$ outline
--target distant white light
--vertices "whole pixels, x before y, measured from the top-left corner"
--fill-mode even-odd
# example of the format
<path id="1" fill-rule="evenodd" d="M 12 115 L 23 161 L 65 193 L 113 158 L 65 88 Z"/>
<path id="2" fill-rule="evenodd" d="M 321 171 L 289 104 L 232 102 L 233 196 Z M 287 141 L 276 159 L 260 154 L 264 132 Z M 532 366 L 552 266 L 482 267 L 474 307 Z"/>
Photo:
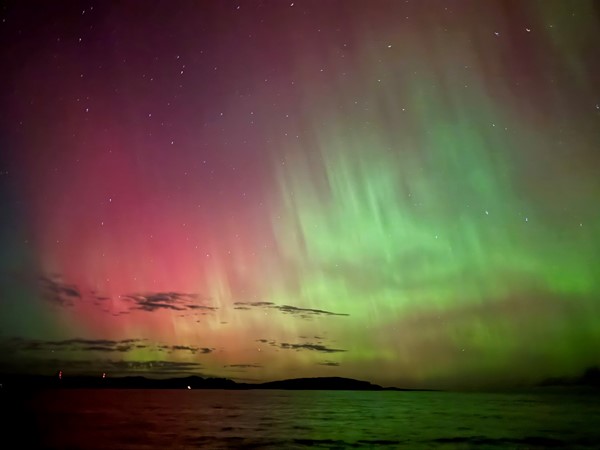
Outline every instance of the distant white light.
<path id="1" fill-rule="evenodd" d="M 189 390 L 191 390 L 191 386 L 188 385 L 187 388 Z"/>

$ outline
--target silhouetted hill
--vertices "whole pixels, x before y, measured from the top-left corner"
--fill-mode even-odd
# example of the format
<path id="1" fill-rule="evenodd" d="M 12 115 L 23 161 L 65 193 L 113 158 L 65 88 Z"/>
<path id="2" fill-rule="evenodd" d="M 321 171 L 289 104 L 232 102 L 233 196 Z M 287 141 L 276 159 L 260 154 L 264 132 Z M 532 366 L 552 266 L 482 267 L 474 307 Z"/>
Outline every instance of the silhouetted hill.
<path id="1" fill-rule="evenodd" d="M 585 371 L 581 376 L 569 378 L 570 377 L 561 377 L 549 378 L 541 382 L 538 386 L 593 386 L 600 387 L 600 368 L 595 366 L 587 369 Z"/>
<path id="2" fill-rule="evenodd" d="M 384 390 L 381 386 L 372 384 L 368 382 L 364 381 L 338 377 L 323 377 L 319 378 L 305 378 L 289 379 L 263 383 L 260 386 L 261 389 L 277 389 L 300 390 Z"/>

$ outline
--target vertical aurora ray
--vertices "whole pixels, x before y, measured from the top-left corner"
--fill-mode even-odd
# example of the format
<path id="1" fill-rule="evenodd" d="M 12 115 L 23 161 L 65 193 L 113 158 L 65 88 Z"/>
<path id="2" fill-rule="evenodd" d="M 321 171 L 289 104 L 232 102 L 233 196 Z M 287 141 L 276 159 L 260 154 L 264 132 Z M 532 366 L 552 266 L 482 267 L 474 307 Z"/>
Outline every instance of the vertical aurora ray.
<path id="1" fill-rule="evenodd" d="M 160 24 L 132 7 L 104 6 L 82 12 L 47 8 L 51 21 L 36 35 L 19 36 L 26 16 L 16 5 L 8 9 L 6 34 L 17 43 L 1 55 L 17 59 L 3 84 L 9 87 L 1 110 L 12 113 L 6 124 L 8 153 L 2 157 L 2 202 L 13 215 L 1 228 L 2 242 L 8 250 L 1 260 L 3 340 L 22 337 L 19 358 L 2 362 L 9 369 L 31 359 L 39 371 L 48 370 L 49 349 L 75 347 L 58 355 L 66 361 L 86 361 L 88 369 L 129 371 L 186 367 L 184 371 L 259 380 L 294 376 L 341 375 L 390 384 L 434 385 L 507 383 L 577 373 L 598 361 L 600 277 L 600 193 L 597 64 L 600 33 L 594 2 L 473 2 L 405 4 L 381 1 L 368 8 L 360 2 L 245 5 L 182 5 L 179 11 L 156 6 Z"/>
<path id="2" fill-rule="evenodd" d="M 456 75 L 457 60 L 444 57 L 445 35 L 433 47 L 411 50 L 414 40 L 394 54 L 435 55 L 431 62 L 424 56 L 402 64 L 419 68 L 404 82 L 390 82 L 383 99 L 362 99 L 364 105 L 373 105 L 376 120 L 359 122 L 352 111 L 329 109 L 310 112 L 318 156 L 302 151 L 302 144 L 291 148 L 283 166 L 278 165 L 285 221 L 274 220 L 283 254 L 291 260 L 300 290 L 289 294 L 309 304 L 350 311 L 354 322 L 347 337 L 368 320 L 366 335 L 377 336 L 373 323 L 387 330 L 378 346 L 373 339 L 357 342 L 357 352 L 373 363 L 386 358 L 398 363 L 399 353 L 419 354 L 423 334 L 434 371 L 453 371 L 465 348 L 479 360 L 475 365 L 488 375 L 509 365 L 522 351 L 522 326 L 527 328 L 541 354 L 556 354 L 556 365 L 563 358 L 577 366 L 577 353 L 566 350 L 579 346 L 584 339 L 598 339 L 596 298 L 600 295 L 597 266 L 598 244 L 593 235 L 598 226 L 598 212 L 578 211 L 588 227 L 574 220 L 559 222 L 542 197 L 527 191 L 527 172 L 523 170 L 523 157 L 537 139 L 531 118 L 510 107 L 519 103 L 499 70 L 484 86 L 485 64 L 499 64 L 461 50 L 470 81 Z M 409 318 L 420 313 L 432 329 L 417 330 Z M 579 332 L 566 331 L 562 320 L 580 320 Z M 513 308 L 524 302 L 537 310 L 533 324 L 530 309 Z M 591 192 L 580 192 L 592 199 L 599 193 L 597 183 Z M 366 69 L 361 78 L 374 79 L 377 75 Z M 552 309 L 565 310 L 567 319 Z M 428 68 L 433 64 L 437 69 L 434 76 Z M 463 39 L 468 50 L 472 39 Z M 389 127 L 390 117 L 398 122 Z M 407 321 L 410 329 L 400 330 Z M 415 372 L 423 373 L 419 363 Z"/>

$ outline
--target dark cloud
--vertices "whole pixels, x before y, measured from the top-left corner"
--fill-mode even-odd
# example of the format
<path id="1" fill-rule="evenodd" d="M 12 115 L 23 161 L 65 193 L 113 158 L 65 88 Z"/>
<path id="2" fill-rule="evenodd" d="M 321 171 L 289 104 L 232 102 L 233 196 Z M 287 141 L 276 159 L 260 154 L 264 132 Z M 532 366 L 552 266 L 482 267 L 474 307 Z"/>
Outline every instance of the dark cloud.
<path id="1" fill-rule="evenodd" d="M 338 313 L 319 309 L 305 308 L 287 305 L 278 305 L 271 302 L 234 302 L 234 309 L 243 310 L 249 310 L 255 308 L 275 309 L 287 314 L 295 315 L 305 319 L 309 319 L 314 316 L 350 316 L 346 313 Z"/>
<path id="2" fill-rule="evenodd" d="M 229 364 L 231 365 L 226 365 L 223 367 L 228 368 L 240 368 L 244 369 L 249 368 L 262 368 L 263 366 L 259 364 Z"/>
<path id="3" fill-rule="evenodd" d="M 112 313 L 113 317 L 128 314 L 133 310 L 140 310 L 148 312 L 153 312 L 159 310 L 186 311 L 192 310 L 205 314 L 216 311 L 217 307 L 199 304 L 202 299 L 199 294 L 176 292 L 153 292 L 149 293 L 138 293 L 123 295 L 119 298 L 132 305 L 127 310 Z M 81 300 L 83 296 L 82 291 L 75 285 L 64 282 L 61 276 L 56 274 L 43 275 L 38 278 L 44 299 L 53 304 L 66 307 L 73 306 L 77 300 Z M 101 295 L 93 290 L 88 292 L 92 302 L 95 306 L 102 307 L 105 312 L 110 312 L 104 305 L 112 298 Z M 262 303 L 258 301 L 257 306 Z"/>
<path id="4" fill-rule="evenodd" d="M 51 303 L 61 306 L 73 306 L 75 301 L 81 299 L 82 295 L 77 286 L 71 284 L 65 283 L 59 275 L 50 275 L 48 276 L 40 276 L 39 279 L 41 286 L 43 298 Z"/>
<path id="5" fill-rule="evenodd" d="M 199 310 L 210 311 L 214 311 L 218 309 L 219 308 L 215 307 L 200 305 L 192 304 L 194 305 L 188 305 L 187 307 L 188 309 Z"/>
<path id="6" fill-rule="evenodd" d="M 0 342 L 0 351 L 20 351 L 53 352 L 57 351 L 64 352 L 78 351 L 101 352 L 112 352 L 125 353 L 133 349 L 152 348 L 162 351 L 189 351 L 192 353 L 208 354 L 214 351 L 214 348 L 190 346 L 188 345 L 166 345 L 162 344 L 152 345 L 146 343 L 144 339 L 128 339 L 118 340 L 96 339 L 86 339 L 78 338 L 63 340 L 49 341 L 39 340 L 31 340 L 20 338 L 12 338 Z"/>
<path id="7" fill-rule="evenodd" d="M 350 316 L 346 313 L 337 313 L 323 310 L 306 308 L 302 308 L 286 305 L 281 305 L 283 306 L 278 306 L 274 307 L 285 313 L 294 314 L 304 315 L 308 314 L 313 315 L 341 316 Z"/>
<path id="8" fill-rule="evenodd" d="M 212 352 L 216 349 L 205 347 L 196 347 L 184 345 L 171 345 L 173 346 L 165 345 L 157 345 L 156 348 L 160 351 L 167 351 L 171 352 L 176 351 L 189 351 L 193 353 L 197 353 L 198 352 L 202 354 L 207 354 Z"/>
<path id="9" fill-rule="evenodd" d="M 196 347 L 181 345 L 175 345 L 170 348 L 174 351 L 178 351 L 180 350 L 184 351 L 186 350 L 191 352 L 192 353 L 196 353 L 198 350 L 198 348 Z"/>
<path id="10" fill-rule="evenodd" d="M 167 309 L 179 311 L 183 311 L 187 309 L 187 307 L 183 305 L 188 301 L 187 295 L 173 292 L 168 293 L 140 294 L 132 294 L 124 296 L 122 298 L 133 301 L 136 306 L 132 309 L 136 309 L 151 312 L 161 309 Z"/>
<path id="11" fill-rule="evenodd" d="M 113 347 L 105 346 L 93 346 L 85 347 L 81 348 L 81 350 L 88 351 L 93 351 L 114 352 L 126 352 L 132 349 L 132 346 L 128 345 L 124 345 L 120 346 Z"/>
<path id="12" fill-rule="evenodd" d="M 106 303 L 111 299 L 110 297 L 102 296 L 98 295 L 93 292 L 91 293 L 92 299 L 92 303 L 96 306 L 100 307 L 104 312 L 110 312 L 105 308 L 107 307 Z M 117 314 L 112 314 L 115 315 Z"/>
<path id="13" fill-rule="evenodd" d="M 327 366 L 336 367 L 340 366 L 340 363 L 331 361 L 325 361 L 318 363 L 318 365 Z"/>
<path id="14" fill-rule="evenodd" d="M 306 343 L 300 344 L 280 343 L 279 347 L 284 349 L 303 350 L 307 350 L 328 353 L 344 352 L 347 350 L 339 349 L 329 348 L 323 345 L 319 344 Z"/>
<path id="15" fill-rule="evenodd" d="M 191 352 L 195 354 L 195 353 L 199 352 L 202 354 L 206 354 L 210 353 L 214 351 L 214 348 L 210 348 L 204 347 L 204 348 L 188 346 L 180 345 L 174 345 L 169 348 L 173 351 L 184 351 L 186 350 Z"/>
<path id="16" fill-rule="evenodd" d="M 259 302 L 234 302 L 234 305 L 239 305 L 244 306 L 244 305 L 256 307 L 267 306 L 271 306 L 275 304 L 272 302 L 261 301 Z"/>
<path id="17" fill-rule="evenodd" d="M 95 339 L 84 339 L 78 338 L 63 340 L 31 340 L 20 338 L 14 338 L 3 341 L 2 345 L 11 348 L 16 351 L 88 351 L 111 352 L 119 352 L 123 353 L 132 349 L 136 343 L 142 342 L 142 339 L 129 339 L 117 340 Z"/>
<path id="18" fill-rule="evenodd" d="M 295 344 L 283 342 L 284 343 L 279 343 L 273 340 L 259 339 L 255 342 L 265 343 L 277 348 L 293 350 L 299 351 L 303 350 L 314 351 L 325 353 L 331 353 L 346 352 L 347 350 L 343 349 L 331 348 L 326 346 L 319 343 L 295 343 Z"/>
<path id="19" fill-rule="evenodd" d="M 121 296 L 122 299 L 133 303 L 132 310 L 140 310 L 148 312 L 153 312 L 159 310 L 165 310 L 180 311 L 195 310 L 214 311 L 218 308 L 209 306 L 196 304 L 199 298 L 199 294 L 194 294 L 175 292 L 158 292 L 156 293 L 138 293 Z"/>

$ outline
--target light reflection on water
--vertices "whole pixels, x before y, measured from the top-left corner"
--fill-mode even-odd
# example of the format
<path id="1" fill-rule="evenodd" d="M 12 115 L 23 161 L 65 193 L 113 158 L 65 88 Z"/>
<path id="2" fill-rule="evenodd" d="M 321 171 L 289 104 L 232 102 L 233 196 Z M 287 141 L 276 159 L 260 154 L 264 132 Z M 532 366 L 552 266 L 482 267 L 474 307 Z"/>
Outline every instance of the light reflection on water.
<path id="1" fill-rule="evenodd" d="M 597 448 L 600 443 L 600 396 L 561 393 L 525 394 L 501 394 L 422 392 L 295 391 L 151 390 L 51 390 L 35 394 L 3 420 L 8 432 L 24 446 L 64 449 L 237 448 L 366 448 L 379 447 L 416 449 L 421 448 Z"/>

